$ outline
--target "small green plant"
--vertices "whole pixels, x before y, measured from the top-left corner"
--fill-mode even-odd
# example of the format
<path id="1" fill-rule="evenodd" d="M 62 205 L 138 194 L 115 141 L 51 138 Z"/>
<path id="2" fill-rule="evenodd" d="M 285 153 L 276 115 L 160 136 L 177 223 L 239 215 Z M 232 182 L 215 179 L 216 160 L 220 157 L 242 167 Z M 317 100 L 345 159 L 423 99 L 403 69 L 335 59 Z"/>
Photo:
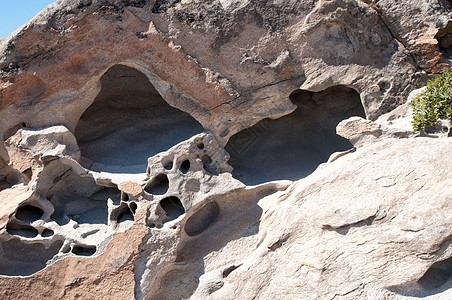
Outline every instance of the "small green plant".
<path id="1" fill-rule="evenodd" d="M 430 126 L 435 126 L 439 119 L 452 119 L 452 103 L 451 99 L 452 95 L 452 71 L 447 70 L 439 77 L 429 81 L 426 87 L 426 90 L 415 98 L 411 104 L 413 111 L 413 119 L 412 123 L 414 130 L 420 130 Z"/>

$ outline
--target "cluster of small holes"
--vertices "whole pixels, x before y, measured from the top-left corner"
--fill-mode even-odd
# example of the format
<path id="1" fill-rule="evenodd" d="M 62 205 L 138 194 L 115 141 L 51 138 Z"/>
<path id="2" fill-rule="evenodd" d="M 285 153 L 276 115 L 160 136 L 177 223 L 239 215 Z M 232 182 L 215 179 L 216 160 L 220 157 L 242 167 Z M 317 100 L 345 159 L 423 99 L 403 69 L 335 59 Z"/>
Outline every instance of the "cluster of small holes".
<path id="1" fill-rule="evenodd" d="M 199 179 L 192 177 L 180 177 L 180 175 L 188 175 L 192 172 L 196 172 L 203 170 L 208 174 L 215 174 L 215 169 L 209 149 L 211 148 L 204 138 L 198 138 L 190 145 L 186 155 L 175 157 L 172 153 L 160 159 L 160 162 L 154 162 L 150 161 L 147 171 L 150 178 L 146 183 L 143 188 L 150 201 L 156 201 L 151 210 L 148 214 L 146 224 L 152 228 L 162 228 L 165 223 L 175 220 L 185 213 L 185 208 L 181 199 L 185 199 L 174 193 L 174 189 L 171 188 L 172 184 L 168 173 L 173 174 L 180 178 L 172 185 L 178 186 L 178 191 L 182 191 L 191 195 L 200 191 L 201 187 L 201 183 Z M 176 227 L 172 228 L 177 230 L 177 225 L 171 225 Z M 182 179 L 182 183 L 178 182 Z"/>
<path id="2" fill-rule="evenodd" d="M 122 192 L 120 202 L 115 205 L 111 212 L 110 216 L 110 220 L 114 223 L 122 223 L 126 221 L 134 221 L 134 216 L 138 207 L 135 201 L 132 201 L 130 196 L 126 193 Z"/>
<path id="3" fill-rule="evenodd" d="M 85 256 L 85 257 L 94 255 L 97 251 L 97 247 L 92 245 L 81 245 L 76 244 L 72 245 L 66 245 L 62 247 L 61 252 L 61 253 L 65 254 L 69 254 L 70 253 L 77 256 Z"/>
<path id="4" fill-rule="evenodd" d="M 38 230 L 32 224 L 32 223 L 41 219 L 44 215 L 44 211 L 40 208 L 29 204 L 26 204 L 18 207 L 11 221 L 6 225 L 6 231 L 11 235 L 19 236 L 25 238 L 35 238 L 39 235 L 44 238 L 51 237 L 55 233 L 51 230 L 46 228 Z"/>
<path id="5" fill-rule="evenodd" d="M 27 203 L 18 207 L 15 213 L 11 216 L 11 220 L 6 224 L 6 233 L 20 238 L 31 239 L 38 241 L 59 239 L 59 235 L 55 235 L 54 229 L 47 228 L 47 220 L 48 216 L 43 208 L 37 206 L 33 203 Z M 89 197 L 94 201 L 98 201 L 100 197 L 107 197 L 100 194 L 104 192 L 109 193 L 109 198 L 111 196 L 113 208 L 110 214 L 116 216 L 116 222 L 121 222 L 129 220 L 134 220 L 134 215 L 138 207 L 137 203 L 131 200 L 131 196 L 123 192 L 119 195 L 119 190 L 111 188 L 105 188 Z M 96 245 L 76 244 L 65 244 L 60 251 L 60 255 L 92 256 L 97 252 Z M 79 227 L 78 221 L 83 217 L 79 215 L 67 215 L 73 223 L 74 230 Z M 91 235 L 98 233 L 100 231 L 99 227 L 83 233 L 79 236 L 84 239 Z M 24 171 L 23 176 L 32 177 L 31 169 Z M 54 214 L 50 215 L 50 221 L 54 221 L 52 218 Z"/>

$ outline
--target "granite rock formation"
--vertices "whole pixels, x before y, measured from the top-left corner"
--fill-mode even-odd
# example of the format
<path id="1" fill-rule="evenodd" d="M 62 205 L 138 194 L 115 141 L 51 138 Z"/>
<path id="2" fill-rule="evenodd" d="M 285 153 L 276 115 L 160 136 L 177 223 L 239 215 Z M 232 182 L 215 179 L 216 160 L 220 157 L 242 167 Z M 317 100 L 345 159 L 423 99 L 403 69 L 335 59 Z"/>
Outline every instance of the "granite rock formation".
<path id="1" fill-rule="evenodd" d="M 436 132 L 412 132 L 409 103 L 428 79 L 449 67 L 452 53 L 451 2 L 443 0 L 402 1 L 346 0 L 290 1 L 220 0 L 204 1 L 188 0 L 58 0 L 0 43 L 0 299 L 321 299 L 447 299 L 452 297 L 452 229 L 451 123 L 443 122 Z"/>

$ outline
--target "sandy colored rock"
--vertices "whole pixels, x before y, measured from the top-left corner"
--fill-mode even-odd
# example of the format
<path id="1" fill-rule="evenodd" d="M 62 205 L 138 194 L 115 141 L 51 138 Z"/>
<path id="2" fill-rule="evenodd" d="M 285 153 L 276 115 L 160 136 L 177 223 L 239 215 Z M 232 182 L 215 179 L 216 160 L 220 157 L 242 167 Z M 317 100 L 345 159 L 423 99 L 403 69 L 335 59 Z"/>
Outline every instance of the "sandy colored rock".
<path id="1" fill-rule="evenodd" d="M 447 299 L 452 297 L 452 192 L 450 123 L 442 123 L 438 133 L 412 131 L 410 103 L 433 73 L 448 69 L 452 56 L 451 3 L 442 0 L 396 1 L 344 0 L 236 1 L 58 0 L 0 43 L 0 298 L 11 299 L 399 299 Z"/>
<path id="2" fill-rule="evenodd" d="M 366 120 L 360 117 L 351 117 L 351 118 L 341 121 L 336 128 L 337 134 L 343 137 L 348 139 L 354 146 L 358 147 L 365 143 L 372 142 L 382 134 L 382 131 L 378 125 L 370 120 Z"/>

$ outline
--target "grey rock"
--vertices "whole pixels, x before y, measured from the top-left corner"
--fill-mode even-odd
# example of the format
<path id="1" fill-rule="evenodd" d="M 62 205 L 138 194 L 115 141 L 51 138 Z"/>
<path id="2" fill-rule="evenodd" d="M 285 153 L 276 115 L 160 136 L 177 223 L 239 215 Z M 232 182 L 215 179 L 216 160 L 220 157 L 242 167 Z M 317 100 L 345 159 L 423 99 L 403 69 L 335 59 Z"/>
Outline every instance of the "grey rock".
<path id="1" fill-rule="evenodd" d="M 440 0 L 417 1 L 323 0 L 317 1 L 155 0 L 58 0 L 0 43 L 0 294 L 9 299 L 39 298 L 156 299 L 408 299 L 416 298 L 445 299 L 452 297 L 451 202 L 450 123 L 442 122 L 438 133 L 412 132 L 410 103 L 431 74 L 447 68 L 451 55 L 450 3 Z"/>

